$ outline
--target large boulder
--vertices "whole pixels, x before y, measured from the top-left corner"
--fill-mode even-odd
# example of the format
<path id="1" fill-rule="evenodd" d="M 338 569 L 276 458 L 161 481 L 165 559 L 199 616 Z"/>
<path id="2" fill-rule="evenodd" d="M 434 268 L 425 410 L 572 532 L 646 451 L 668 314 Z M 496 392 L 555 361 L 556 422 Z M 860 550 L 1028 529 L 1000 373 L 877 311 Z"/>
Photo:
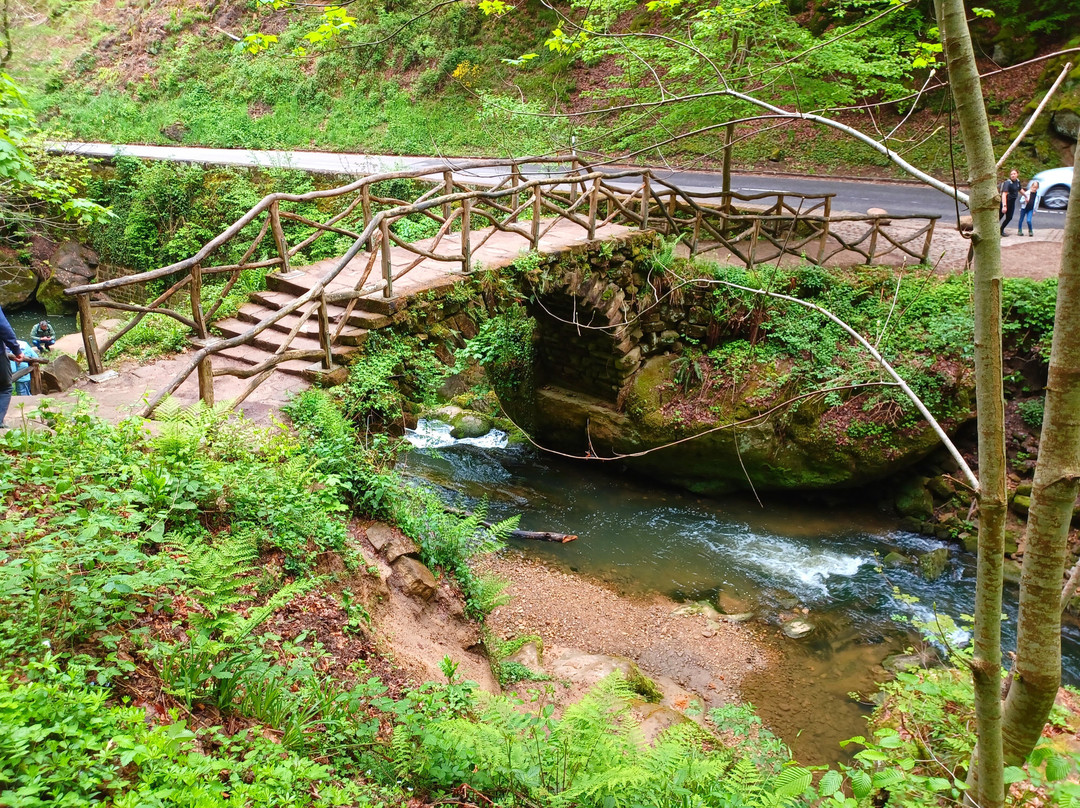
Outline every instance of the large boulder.
<path id="1" fill-rule="evenodd" d="M 405 594 L 416 599 L 427 601 L 434 597 L 438 589 L 437 582 L 432 572 L 421 562 L 409 556 L 402 555 L 393 562 L 392 566 L 393 574 L 392 583 Z"/>
<path id="2" fill-rule="evenodd" d="M 60 314 L 72 312 L 76 309 L 76 303 L 74 299 L 64 294 L 66 289 L 93 282 L 96 276 L 99 259 L 95 252 L 76 241 L 67 241 L 58 245 L 49 261 L 49 274 L 43 278 L 37 289 L 36 298 L 49 314 Z"/>
<path id="3" fill-rule="evenodd" d="M 0 266 L 0 304 L 4 309 L 15 310 L 34 300 L 34 293 L 38 285 L 38 277 L 31 268 L 16 264 Z"/>
<path id="4" fill-rule="evenodd" d="M 42 368 L 42 376 L 43 392 L 47 394 L 63 392 L 70 388 L 83 375 L 83 371 L 76 361 L 69 356 L 62 354 Z"/>

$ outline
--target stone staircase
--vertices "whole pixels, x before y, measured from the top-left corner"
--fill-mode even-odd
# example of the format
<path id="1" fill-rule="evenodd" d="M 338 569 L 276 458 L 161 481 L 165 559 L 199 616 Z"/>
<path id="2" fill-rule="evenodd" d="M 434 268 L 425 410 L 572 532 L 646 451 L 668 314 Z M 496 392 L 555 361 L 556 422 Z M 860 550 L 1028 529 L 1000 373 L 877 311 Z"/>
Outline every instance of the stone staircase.
<path id="1" fill-rule="evenodd" d="M 282 309 L 306 291 L 316 278 L 304 272 L 294 272 L 284 276 L 267 276 L 267 290 L 253 294 L 234 317 L 214 322 L 213 327 L 227 338 L 241 334 L 263 319 Z M 376 297 L 359 299 L 332 349 L 335 363 L 339 363 L 366 341 L 369 332 L 390 325 L 391 301 Z M 245 344 L 221 351 L 220 356 L 243 365 L 254 366 L 262 363 L 276 353 L 301 317 L 298 311 L 283 318 Z M 309 317 L 289 346 L 289 350 L 320 350 L 318 316 L 314 314 Z M 289 375 L 309 378 L 323 370 L 321 362 L 304 359 L 284 361 L 276 369 Z M 336 330 L 346 312 L 346 304 L 329 304 L 328 317 L 331 329 Z"/>

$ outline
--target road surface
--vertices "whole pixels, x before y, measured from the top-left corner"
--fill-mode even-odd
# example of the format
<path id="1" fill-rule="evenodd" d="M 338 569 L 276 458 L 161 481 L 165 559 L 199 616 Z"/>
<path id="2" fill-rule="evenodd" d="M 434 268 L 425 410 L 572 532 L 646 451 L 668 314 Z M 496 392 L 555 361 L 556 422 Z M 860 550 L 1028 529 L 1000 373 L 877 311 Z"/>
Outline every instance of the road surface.
<path id="1" fill-rule="evenodd" d="M 299 151 L 262 151 L 172 146 L 119 145 L 96 143 L 62 142 L 51 145 L 57 150 L 91 157 L 108 158 L 124 155 L 138 158 L 245 167 L 289 168 L 319 173 L 362 175 L 399 170 L 429 167 L 438 172 L 471 158 L 442 158 Z M 870 208 L 881 208 L 894 215 L 940 215 L 946 222 L 956 217 L 954 201 L 938 191 L 917 183 L 864 181 L 737 173 L 732 175 L 732 190 L 747 193 L 784 191 L 809 194 L 836 193 L 832 207 L 834 212 L 864 213 Z M 722 177 L 718 172 L 682 171 L 653 168 L 655 175 L 687 191 L 719 192 Z M 1035 216 L 1036 228 L 1063 229 L 1065 217 L 1064 212 L 1041 210 Z M 489 178 L 497 177 L 498 168 L 479 172 Z"/>

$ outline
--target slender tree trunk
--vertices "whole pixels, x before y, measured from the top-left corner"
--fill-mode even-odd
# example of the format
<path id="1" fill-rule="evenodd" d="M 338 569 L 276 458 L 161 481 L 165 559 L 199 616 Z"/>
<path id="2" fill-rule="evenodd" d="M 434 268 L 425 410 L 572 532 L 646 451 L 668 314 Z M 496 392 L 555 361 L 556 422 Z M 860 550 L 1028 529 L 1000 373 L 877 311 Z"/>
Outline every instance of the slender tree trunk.
<path id="1" fill-rule="evenodd" d="M 1001 612 L 1004 527 L 1007 506 L 1002 361 L 1000 230 L 995 160 L 983 97 L 962 0 L 935 0 L 953 97 L 969 164 L 970 201 L 973 223 L 974 282 L 973 286 L 976 390 L 980 476 L 978 554 L 975 610 L 973 675 L 978 743 L 973 764 L 974 801 L 982 808 L 1000 808 L 1004 801 L 1002 734 L 1000 616 Z"/>
<path id="2" fill-rule="evenodd" d="M 1016 668 L 1004 707 L 1003 730 L 1005 762 L 1018 766 L 1035 746 L 1056 697 L 1060 683 L 1061 658 L 1060 635 L 1060 589 L 1065 565 L 1067 536 L 1077 494 L 1080 469 L 1080 183 L 1075 183 L 1071 192 L 1065 230 L 1043 425 L 1028 518 L 1020 593 Z M 1080 159 L 1080 144 L 1075 155 Z"/>

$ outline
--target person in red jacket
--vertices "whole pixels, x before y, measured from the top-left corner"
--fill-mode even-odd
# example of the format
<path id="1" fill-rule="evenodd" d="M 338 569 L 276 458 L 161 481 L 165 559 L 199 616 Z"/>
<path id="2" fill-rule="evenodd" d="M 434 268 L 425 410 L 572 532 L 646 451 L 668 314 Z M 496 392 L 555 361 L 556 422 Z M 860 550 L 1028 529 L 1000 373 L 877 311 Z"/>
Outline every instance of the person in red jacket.
<path id="1" fill-rule="evenodd" d="M 4 424 L 12 393 L 11 367 L 7 357 L 9 356 L 19 362 L 25 360 L 14 331 L 0 307 L 0 342 L 4 343 L 6 355 L 0 363 L 0 429 L 8 427 Z"/>

